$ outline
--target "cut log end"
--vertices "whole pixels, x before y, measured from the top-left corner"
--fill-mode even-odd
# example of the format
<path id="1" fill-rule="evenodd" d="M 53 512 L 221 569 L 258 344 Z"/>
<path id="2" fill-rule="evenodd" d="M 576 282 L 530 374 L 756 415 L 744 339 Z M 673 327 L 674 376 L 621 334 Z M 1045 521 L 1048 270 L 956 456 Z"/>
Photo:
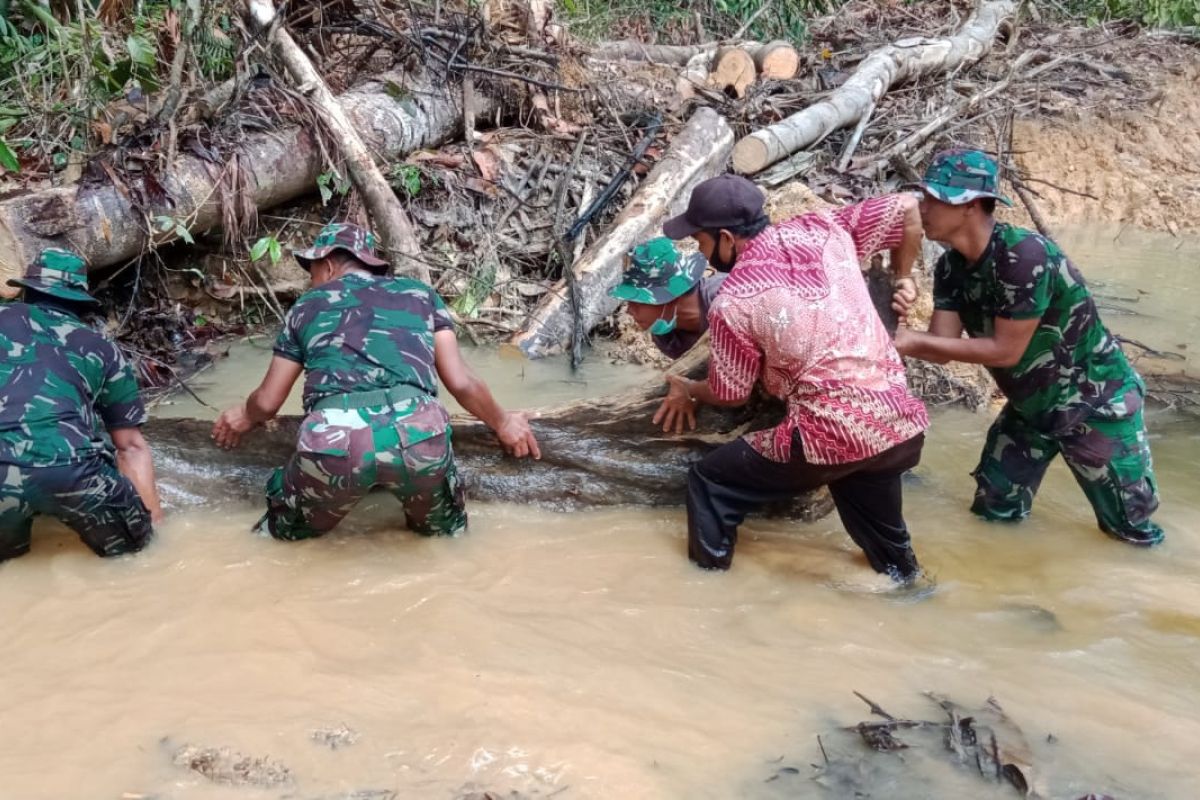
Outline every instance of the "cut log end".
<path id="1" fill-rule="evenodd" d="M 763 79 L 779 80 L 789 80 L 795 77 L 800 65 L 800 56 L 796 49 L 785 41 L 775 41 L 758 48 L 754 55 L 754 60 L 760 75 Z"/>
<path id="2" fill-rule="evenodd" d="M 752 135 L 744 138 L 735 145 L 732 156 L 733 169 L 738 173 L 743 175 L 754 174 L 766 168 L 771 163 L 769 151 L 764 142 Z"/>
<path id="3" fill-rule="evenodd" d="M 709 84 L 731 97 L 742 98 L 756 79 L 757 70 L 753 57 L 742 48 L 732 47 L 719 50 L 714 60 L 712 70 L 709 76 Z"/>

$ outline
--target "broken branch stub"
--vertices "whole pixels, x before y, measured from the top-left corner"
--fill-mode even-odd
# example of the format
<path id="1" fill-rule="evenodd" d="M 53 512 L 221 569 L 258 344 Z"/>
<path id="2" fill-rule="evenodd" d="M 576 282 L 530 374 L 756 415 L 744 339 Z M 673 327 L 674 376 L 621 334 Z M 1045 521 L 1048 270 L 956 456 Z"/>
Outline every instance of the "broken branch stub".
<path id="1" fill-rule="evenodd" d="M 251 22 L 263 31 L 269 31 L 272 50 L 288 70 L 297 86 L 306 91 L 334 133 L 353 182 L 360 193 L 372 220 L 374 231 L 381 237 L 385 252 L 394 269 L 414 276 L 429 284 L 430 279 L 428 267 L 416 258 L 420 248 L 412 223 L 389 184 L 377 167 L 345 110 L 284 26 L 272 24 L 275 19 L 274 4 L 269 0 L 247 0 L 245 13 Z"/>
<path id="2" fill-rule="evenodd" d="M 977 61 L 989 51 L 999 31 L 1015 12 L 1016 4 L 1013 0 L 986 0 L 972 15 L 955 35 L 942 38 L 913 38 L 901 40 L 875 51 L 864 60 L 849 79 L 826 98 L 781 121 L 746 136 L 737 143 L 733 153 L 733 168 L 741 174 L 754 174 L 798 151 L 817 143 L 835 130 L 857 123 L 893 85 L 918 77 L 946 72 Z"/>
<path id="3" fill-rule="evenodd" d="M 586 249 L 573 268 L 583 322 L 582 330 L 589 331 L 618 307 L 620 302 L 608 296 L 608 290 L 618 282 L 624 266 L 624 257 L 633 246 L 657 234 L 663 219 L 684 209 L 692 188 L 701 181 L 719 174 L 724 170 L 733 141 L 732 131 L 724 119 L 711 108 L 699 108 L 676 136 L 662 158 L 654 167 L 607 232 Z M 565 281 L 560 281 L 543 298 L 523 327 L 510 341 L 529 357 L 538 358 L 562 352 L 571 342 L 573 318 Z"/>

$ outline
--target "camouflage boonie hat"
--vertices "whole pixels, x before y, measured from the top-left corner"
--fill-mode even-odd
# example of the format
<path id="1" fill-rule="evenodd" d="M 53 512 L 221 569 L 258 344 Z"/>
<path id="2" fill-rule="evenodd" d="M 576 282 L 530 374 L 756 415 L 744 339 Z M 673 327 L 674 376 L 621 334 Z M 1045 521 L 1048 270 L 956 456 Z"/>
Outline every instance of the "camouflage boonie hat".
<path id="1" fill-rule="evenodd" d="M 999 193 L 998 164 L 979 150 L 951 149 L 937 153 L 927 168 L 922 182 L 909 185 L 921 189 L 936 199 L 952 205 L 961 205 L 982 197 L 993 197 L 1008 206 L 1014 205 L 1011 200 Z"/>
<path id="2" fill-rule="evenodd" d="M 98 304 L 97 300 L 88 293 L 87 267 L 82 258 L 73 252 L 57 248 L 48 248 L 43 250 L 26 271 L 23 277 L 9 280 L 7 284 L 33 289 L 47 295 L 70 301 Z"/>
<path id="3" fill-rule="evenodd" d="M 376 236 L 370 231 L 351 223 L 330 223 L 325 226 L 308 249 L 293 251 L 293 256 L 306 271 L 310 271 L 312 262 L 324 258 L 337 249 L 346 251 L 375 271 L 381 273 L 389 269 L 389 264 L 375 255 L 377 243 Z"/>
<path id="4" fill-rule="evenodd" d="M 658 237 L 635 247 L 629 252 L 630 264 L 619 285 L 610 290 L 610 296 L 622 300 L 652 305 L 663 305 L 687 293 L 699 282 L 705 271 L 708 262 L 700 252 L 685 256 L 680 254 L 671 240 L 665 237 Z"/>

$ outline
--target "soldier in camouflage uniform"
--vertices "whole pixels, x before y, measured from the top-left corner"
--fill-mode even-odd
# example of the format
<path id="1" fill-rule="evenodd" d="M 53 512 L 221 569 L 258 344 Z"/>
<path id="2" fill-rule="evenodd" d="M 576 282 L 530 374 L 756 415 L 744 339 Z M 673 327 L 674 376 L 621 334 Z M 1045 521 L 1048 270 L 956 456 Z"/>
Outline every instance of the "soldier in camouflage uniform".
<path id="1" fill-rule="evenodd" d="M 680 254 L 673 241 L 665 237 L 659 237 L 638 245 L 627 255 L 628 265 L 621 283 L 610 291 L 610 296 L 627 302 L 626 310 L 640 328 L 649 331 L 656 347 L 670 358 L 679 358 L 689 350 L 708 329 L 708 309 L 726 276 L 719 274 L 704 278 L 707 262 L 703 254 L 697 252 L 687 256 Z"/>
<path id="2" fill-rule="evenodd" d="M 152 536 L 152 523 L 161 517 L 150 452 L 139 430 L 147 417 L 133 372 L 114 343 L 81 320 L 97 303 L 88 293 L 86 265 L 74 252 L 46 248 L 21 278 L 8 281 L 24 289 L 22 301 L 0 304 L 0 561 L 24 554 L 30 547 L 32 518 L 40 513 L 55 517 L 75 531 L 98 556 L 114 556 L 141 550 Z"/>
<path id="3" fill-rule="evenodd" d="M 978 485 L 972 511 L 991 520 L 1019 520 L 1027 517 L 1048 463 L 1061 453 L 1092 506 L 1102 531 L 1137 546 L 1162 542 L 1163 530 L 1150 519 L 1159 502 L 1142 410 L 1145 391 L 1143 383 L 1104 324 L 1081 274 L 1055 243 L 1035 233 L 993 219 L 994 202 L 1012 203 L 998 193 L 998 169 L 994 161 L 978 151 L 952 150 L 936 155 L 919 187 L 924 193 L 921 209 L 927 237 L 947 244 L 949 248 L 935 266 L 934 315 L 928 334 L 900 330 L 895 343 L 902 354 L 939 362 L 951 360 L 985 364 L 1008 400 L 988 434 L 981 460 L 973 474 Z"/>
<path id="4" fill-rule="evenodd" d="M 307 415 L 301 426 L 297 450 L 287 465 L 273 472 L 266 487 L 268 511 L 261 522 L 275 538 L 292 540 L 316 537 L 330 530 L 373 488 L 387 489 L 403 503 L 409 529 L 424 535 L 460 533 L 467 525 L 463 491 L 454 461 L 448 412 L 437 400 L 438 377 L 461 404 L 495 430 L 503 446 L 515 456 L 541 455 L 524 414 L 505 412 L 462 360 L 448 310 L 434 289 L 412 278 L 388 276 L 388 264 L 375 255 L 375 236 L 351 224 L 331 224 L 321 231 L 312 248 L 293 254 L 311 276 L 313 287 L 290 309 L 274 347 L 274 358 L 262 383 L 243 403 L 222 413 L 214 428 L 214 438 L 221 447 L 235 447 L 244 433 L 275 416 L 303 369 L 306 374 L 302 401 Z"/>

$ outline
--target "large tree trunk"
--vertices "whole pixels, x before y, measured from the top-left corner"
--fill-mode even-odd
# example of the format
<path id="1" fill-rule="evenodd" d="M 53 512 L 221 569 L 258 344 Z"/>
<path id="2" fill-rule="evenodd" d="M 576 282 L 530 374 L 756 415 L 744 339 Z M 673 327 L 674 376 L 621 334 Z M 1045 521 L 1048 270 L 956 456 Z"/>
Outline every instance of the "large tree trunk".
<path id="1" fill-rule="evenodd" d="M 954 36 L 934 39 L 922 38 L 904 39 L 874 52 L 863 61 L 852 76 L 825 99 L 779 122 L 745 137 L 737 143 L 733 155 L 733 168 L 744 175 L 756 173 L 792 154 L 818 142 L 835 130 L 854 124 L 873 106 L 891 86 L 922 76 L 950 71 L 978 60 L 989 51 L 998 32 L 1015 12 L 1016 4 L 1013 0 L 986 0 Z"/>
<path id="2" fill-rule="evenodd" d="M 679 506 L 685 501 L 687 467 L 719 444 L 730 441 L 745 431 L 771 426 L 783 418 L 782 404 L 759 399 L 740 409 L 701 408 L 696 432 L 678 436 L 664 434 L 649 422 L 666 388 L 657 380 L 636 392 L 544 410 L 532 422 L 543 454 L 540 461 L 514 459 L 504 455 L 490 429 L 470 417 L 454 418 L 454 449 L 472 499 L 523 503 L 560 510 L 621 505 Z M 152 447 L 164 495 L 169 503 L 218 503 L 232 495 L 251 497 L 261 495 L 270 469 L 283 464 L 295 449 L 299 417 L 280 417 L 270 430 L 262 429 L 249 433 L 240 449 L 226 452 L 214 447 L 210 437 L 212 421 L 155 418 L 143 429 Z M 810 520 L 824 516 L 832 507 L 824 490 L 800 495 L 792 505 L 771 510 Z M 697 377 L 706 370 L 707 346 L 698 346 L 672 369 Z"/>
<path id="3" fill-rule="evenodd" d="M 112 184 L 94 186 L 64 187 L 29 194 L 0 203 L 0 290 L 6 279 L 19 273 L 44 247 L 68 247 L 80 253 L 93 269 L 123 262 L 143 252 L 151 240 L 144 219 L 128 198 Z M 378 158 L 388 159 L 440 143 L 455 134 L 461 123 L 461 104 L 432 76 L 418 78 L 402 73 L 391 73 L 346 92 L 339 98 L 352 123 Z M 266 209 L 311 191 L 322 168 L 322 156 L 310 131 L 296 125 L 247 137 L 240 147 L 241 162 L 253 172 L 253 204 Z M 174 208 L 151 208 L 148 213 L 189 220 L 193 235 L 218 226 L 223 222 L 218 187 L 224 167 L 190 154 L 180 154 L 161 180 L 174 200 Z M 405 87 L 405 96 L 397 100 L 395 86 Z"/>
<path id="4" fill-rule="evenodd" d="M 582 330 L 588 331 L 616 309 L 620 302 L 608 297 L 608 290 L 618 282 L 624 266 L 624 257 L 635 244 L 657 234 L 662 221 L 685 208 L 691 189 L 699 182 L 720 173 L 725 167 L 733 140 L 732 132 L 723 118 L 710 108 L 701 108 L 696 111 L 606 233 L 586 249 L 573 268 L 583 320 Z M 570 343 L 573 329 L 573 317 L 570 299 L 565 282 L 560 282 L 553 291 L 547 293 L 524 326 L 511 340 L 528 356 L 537 358 L 561 352 Z"/>
<path id="5" fill-rule="evenodd" d="M 324 115 L 328 124 L 335 133 L 350 176 L 370 214 L 374 231 L 381 237 L 383 248 L 393 268 L 402 273 L 408 273 L 427 283 L 430 279 L 428 267 L 417 259 L 419 244 L 411 221 L 391 187 L 376 165 L 342 105 L 287 30 L 281 25 L 272 26 L 276 15 L 273 3 L 268 0 L 247 0 L 244 15 L 261 30 L 268 32 L 273 50 L 286 67 L 296 85 L 309 93 L 314 103 Z"/>

